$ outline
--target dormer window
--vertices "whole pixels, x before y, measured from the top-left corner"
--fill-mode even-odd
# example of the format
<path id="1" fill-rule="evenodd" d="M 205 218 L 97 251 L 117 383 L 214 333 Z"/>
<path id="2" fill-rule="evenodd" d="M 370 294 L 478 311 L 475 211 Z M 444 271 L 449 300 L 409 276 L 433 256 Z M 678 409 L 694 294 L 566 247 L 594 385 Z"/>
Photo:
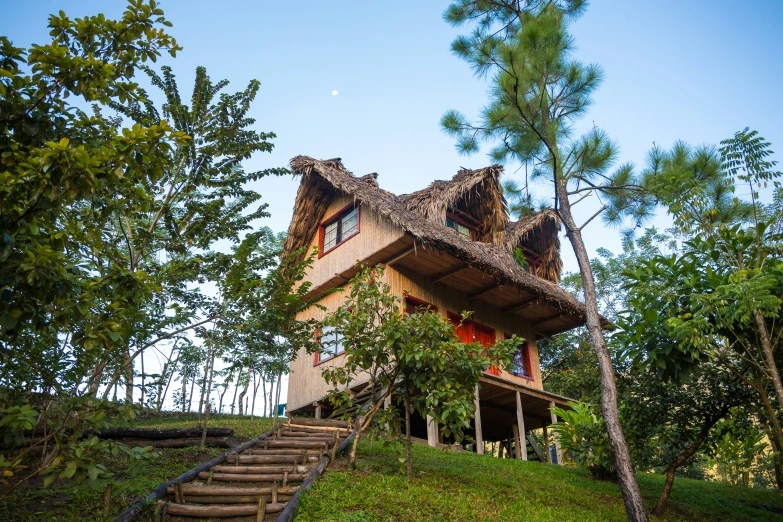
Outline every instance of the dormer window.
<path id="1" fill-rule="evenodd" d="M 360 232 L 360 207 L 358 203 L 352 203 L 323 222 L 320 227 L 319 232 L 319 257 L 323 256 Z"/>
<path id="2" fill-rule="evenodd" d="M 469 224 L 466 220 L 451 213 L 447 213 L 445 227 L 451 228 L 460 236 L 466 239 L 472 240 L 476 240 L 477 228 L 471 224 Z"/>

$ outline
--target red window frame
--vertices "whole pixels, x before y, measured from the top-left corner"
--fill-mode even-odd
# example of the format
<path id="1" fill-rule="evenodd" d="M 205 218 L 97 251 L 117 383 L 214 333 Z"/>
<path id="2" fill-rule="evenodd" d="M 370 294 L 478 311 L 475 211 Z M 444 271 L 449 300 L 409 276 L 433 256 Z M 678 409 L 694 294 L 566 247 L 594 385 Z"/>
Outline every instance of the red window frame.
<path id="1" fill-rule="evenodd" d="M 532 367 L 530 353 L 530 342 L 526 339 L 519 348 L 518 352 L 524 360 L 529 375 L 522 373 L 517 374 L 513 372 L 513 367 L 511 373 L 518 377 L 524 378 L 528 380 L 534 380 L 532 373 Z M 508 333 L 504 334 L 505 339 L 509 339 L 513 336 Z"/>
<path id="2" fill-rule="evenodd" d="M 353 237 L 360 233 L 361 225 L 361 206 L 360 202 L 356 201 L 347 205 L 321 222 L 319 225 L 318 259 L 334 250 Z M 348 236 L 341 238 L 341 240 L 332 247 L 325 251 L 324 250 L 324 243 L 325 227 L 329 226 L 340 219 L 354 208 L 357 209 L 357 227 L 356 232 Z"/>
<path id="3" fill-rule="evenodd" d="M 437 313 L 438 308 L 431 303 L 407 294 L 404 294 L 404 312 L 407 314 L 411 313 L 408 311 L 409 303 L 415 305 L 416 308 L 424 307 L 428 307 L 431 312 Z"/>
<path id="4" fill-rule="evenodd" d="M 333 354 L 328 357 L 324 359 L 320 358 L 321 354 L 320 350 L 314 353 L 313 366 L 317 366 L 321 364 L 329 361 L 345 354 L 344 348 L 343 351 L 338 353 Z M 321 345 L 321 339 L 320 341 L 321 334 L 321 330 L 319 327 L 316 331 L 317 344 L 320 348 Z"/>
<path id="5" fill-rule="evenodd" d="M 465 226 L 470 230 L 471 240 L 475 241 L 477 236 L 477 228 L 475 225 L 471 224 L 464 219 L 457 216 L 450 212 L 446 212 L 447 219 L 449 218 Z M 446 228 L 451 228 L 450 226 Z"/>

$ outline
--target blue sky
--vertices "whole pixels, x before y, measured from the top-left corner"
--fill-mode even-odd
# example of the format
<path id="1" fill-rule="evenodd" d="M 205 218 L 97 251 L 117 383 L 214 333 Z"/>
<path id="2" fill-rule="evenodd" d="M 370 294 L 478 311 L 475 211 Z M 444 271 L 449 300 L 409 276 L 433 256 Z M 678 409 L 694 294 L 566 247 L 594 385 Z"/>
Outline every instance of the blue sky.
<path id="1" fill-rule="evenodd" d="M 230 79 L 229 89 L 240 90 L 254 77 L 263 83 L 253 111 L 259 129 L 277 133 L 275 152 L 248 161 L 249 170 L 284 165 L 299 153 L 320 158 L 340 157 L 355 174 L 378 172 L 381 186 L 398 194 L 418 190 L 433 180 L 451 177 L 460 167 L 480 167 L 490 162 L 483 154 L 467 157 L 456 154 L 452 140 L 441 132 L 438 121 L 444 112 L 453 108 L 472 116 L 485 102 L 486 85 L 474 78 L 468 66 L 450 53 L 449 46 L 458 31 L 441 20 L 447 2 L 317 2 L 168 0 L 159 3 L 174 26 L 170 31 L 184 48 L 175 60 L 164 60 L 173 66 L 183 92 L 189 92 L 195 67 L 203 64 L 213 79 Z M 773 0 L 744 2 L 659 0 L 655 2 L 595 1 L 572 27 L 581 60 L 602 65 L 606 78 L 581 126 L 601 126 L 621 147 L 621 161 L 642 162 L 653 142 L 667 147 L 678 138 L 695 144 L 716 143 L 748 125 L 758 130 L 779 149 L 783 151 L 783 97 L 779 96 L 783 67 L 779 54 L 783 46 L 783 2 Z M 100 12 L 117 17 L 124 8 L 124 1 L 39 0 L 4 4 L 0 32 L 22 46 L 47 39 L 47 15 L 62 8 L 72 17 Z M 279 231 L 287 228 L 297 184 L 290 178 L 263 179 L 257 187 L 269 204 L 272 217 L 263 223 Z M 585 230 L 588 246 L 619 250 L 619 233 L 596 221 Z M 563 249 L 566 270 L 577 269 L 567 242 Z M 582 215 L 592 214 L 591 206 L 582 204 Z M 510 165 L 506 176 L 519 177 Z M 665 226 L 665 217 L 655 221 Z"/>

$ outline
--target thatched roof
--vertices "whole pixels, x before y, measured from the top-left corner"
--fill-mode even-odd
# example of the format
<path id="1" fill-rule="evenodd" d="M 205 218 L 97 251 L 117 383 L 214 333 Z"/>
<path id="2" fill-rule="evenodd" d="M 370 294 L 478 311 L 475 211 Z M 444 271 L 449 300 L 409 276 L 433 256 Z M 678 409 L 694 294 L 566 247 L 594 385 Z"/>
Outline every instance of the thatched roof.
<path id="1" fill-rule="evenodd" d="M 554 211 L 548 209 L 536 214 L 523 218 L 516 222 L 512 222 L 507 226 L 505 234 L 505 248 L 512 253 L 517 247 L 522 247 L 538 255 L 539 263 L 538 275 L 555 283 L 559 282 L 562 265 L 560 254 L 560 242 L 558 236 L 560 221 Z"/>
<path id="2" fill-rule="evenodd" d="M 337 191 L 351 195 L 413 236 L 422 244 L 439 249 L 492 276 L 500 282 L 520 287 L 537 298 L 542 299 L 569 315 L 584 317 L 584 305 L 555 283 L 530 274 L 521 268 L 511 255 L 515 247 L 524 244 L 548 260 L 550 276 L 559 274 L 561 264 L 558 252 L 557 230 L 560 224 L 553 212 L 545 212 L 516 223 L 509 223 L 498 177 L 503 168 L 496 166 L 475 170 L 463 170 L 451 182 L 434 182 L 428 189 L 404 196 L 398 196 L 380 188 L 374 175 L 356 177 L 344 167 L 339 159 L 320 161 L 303 155 L 291 159 L 290 165 L 295 174 L 303 177 L 298 192 L 284 254 L 308 245 L 315 235 L 328 206 Z M 480 209 L 495 220 L 496 225 L 503 223 L 502 231 L 493 230 L 484 232 L 494 236 L 497 240 L 489 242 L 473 241 L 461 237 L 445 226 L 441 216 L 449 206 L 463 201 L 479 202 Z M 478 188 L 482 186 L 495 194 L 478 194 Z"/>
<path id="3" fill-rule="evenodd" d="M 474 170 L 462 169 L 450 181 L 436 180 L 425 189 L 409 194 L 401 195 L 400 199 L 406 207 L 437 223 L 445 223 L 447 211 L 450 210 L 466 214 L 478 224 L 478 235 L 477 240 L 486 243 L 501 244 L 509 221 L 507 207 L 499 179 L 502 167 L 498 165 Z"/>

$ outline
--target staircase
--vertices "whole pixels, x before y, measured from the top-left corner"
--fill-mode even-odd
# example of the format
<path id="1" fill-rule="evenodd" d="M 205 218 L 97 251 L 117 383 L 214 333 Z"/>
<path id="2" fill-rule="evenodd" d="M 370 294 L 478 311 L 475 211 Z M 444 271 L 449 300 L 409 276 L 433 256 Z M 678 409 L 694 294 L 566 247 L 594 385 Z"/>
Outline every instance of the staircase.
<path id="1" fill-rule="evenodd" d="M 156 509 L 156 522 L 191 522 L 196 520 L 245 521 L 275 521 L 316 464 L 326 455 L 333 457 L 338 445 L 350 434 L 352 427 L 348 422 L 333 420 L 320 420 L 300 418 L 289 418 L 287 422 L 275 428 L 273 434 L 238 453 L 229 454 L 223 464 L 213 466 L 207 471 L 201 472 L 194 481 L 168 487 L 166 496 Z"/>

